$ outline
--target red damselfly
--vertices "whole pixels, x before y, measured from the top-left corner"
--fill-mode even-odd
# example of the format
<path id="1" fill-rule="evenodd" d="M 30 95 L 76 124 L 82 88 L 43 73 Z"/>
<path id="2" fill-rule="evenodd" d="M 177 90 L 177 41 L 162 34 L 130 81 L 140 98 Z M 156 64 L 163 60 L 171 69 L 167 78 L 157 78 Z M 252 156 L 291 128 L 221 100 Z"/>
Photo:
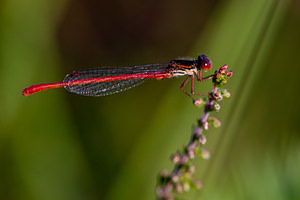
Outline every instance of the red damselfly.
<path id="1" fill-rule="evenodd" d="M 201 95 L 194 93 L 194 76 L 196 75 L 197 81 L 204 81 L 212 78 L 212 76 L 202 78 L 202 74 L 201 70 L 207 70 L 211 68 L 211 63 L 206 55 L 199 55 L 197 59 L 176 59 L 172 60 L 168 63 L 162 63 L 125 67 L 104 67 L 89 69 L 74 71 L 68 74 L 62 82 L 37 84 L 24 89 L 21 93 L 25 96 L 27 96 L 37 92 L 49 89 L 63 87 L 67 90 L 74 93 L 87 96 L 103 96 L 112 94 L 127 90 L 141 84 L 146 79 L 162 79 L 188 75 L 188 76 L 182 84 L 180 88 L 182 91 L 193 99 L 192 95 Z M 184 87 L 190 79 L 191 81 L 191 94 L 184 90 Z"/>

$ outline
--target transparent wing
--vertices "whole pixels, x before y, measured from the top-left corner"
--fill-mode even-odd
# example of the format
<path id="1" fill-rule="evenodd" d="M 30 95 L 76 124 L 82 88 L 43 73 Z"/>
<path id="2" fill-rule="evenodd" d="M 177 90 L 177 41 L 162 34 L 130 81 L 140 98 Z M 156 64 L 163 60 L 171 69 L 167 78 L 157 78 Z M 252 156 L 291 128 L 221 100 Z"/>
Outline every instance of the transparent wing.
<path id="1" fill-rule="evenodd" d="M 159 72 L 164 71 L 168 68 L 168 63 L 161 63 L 159 64 L 153 64 L 137 66 L 127 67 L 103 67 L 99 68 L 89 69 L 74 71 L 68 74 L 63 81 L 64 82 L 86 79 L 115 76 L 119 75 L 128 74 L 135 74 L 144 73 Z M 124 91 L 139 85 L 143 83 L 145 79 L 123 79 L 125 80 L 120 80 L 104 82 L 93 83 L 77 85 L 67 86 L 63 87 L 69 91 L 80 95 L 89 96 L 104 96 L 113 94 Z"/>

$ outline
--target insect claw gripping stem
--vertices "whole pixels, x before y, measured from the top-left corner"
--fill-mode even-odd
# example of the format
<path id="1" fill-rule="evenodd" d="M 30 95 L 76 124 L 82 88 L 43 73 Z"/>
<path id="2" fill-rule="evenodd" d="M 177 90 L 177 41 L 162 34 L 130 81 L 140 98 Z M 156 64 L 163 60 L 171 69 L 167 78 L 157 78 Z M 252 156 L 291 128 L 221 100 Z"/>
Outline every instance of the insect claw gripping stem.
<path id="1" fill-rule="evenodd" d="M 209 95 L 203 94 L 199 94 L 194 92 L 194 73 L 193 75 L 189 75 L 182 84 L 181 83 L 180 89 L 194 101 L 195 101 L 195 99 L 192 95 L 202 96 L 209 97 Z M 199 73 L 200 75 L 197 76 L 197 79 L 199 82 L 203 82 L 211 79 L 215 76 L 213 75 L 208 76 L 204 78 L 201 77 L 201 70 Z M 186 91 L 183 87 L 187 84 L 190 79 L 191 79 L 191 94 Z"/>
<path id="2" fill-rule="evenodd" d="M 180 89 L 194 101 L 195 100 L 193 96 L 186 91 L 183 87 L 186 85 L 190 78 L 191 79 L 192 77 L 192 91 L 193 89 L 193 81 L 194 83 L 193 79 L 194 81 L 193 75 L 189 75 L 182 84 L 181 83 Z"/>

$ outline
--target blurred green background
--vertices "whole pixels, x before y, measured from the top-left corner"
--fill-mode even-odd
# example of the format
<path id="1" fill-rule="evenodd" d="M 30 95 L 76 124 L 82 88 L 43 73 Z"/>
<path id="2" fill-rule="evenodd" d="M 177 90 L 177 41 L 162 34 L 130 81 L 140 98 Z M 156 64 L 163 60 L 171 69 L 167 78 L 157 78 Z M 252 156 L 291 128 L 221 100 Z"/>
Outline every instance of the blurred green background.
<path id="1" fill-rule="evenodd" d="M 50 199 L 90 199 L 155 199 L 156 176 L 163 169 L 172 169 L 169 156 L 189 140 L 193 126 L 203 110 L 193 107 L 192 102 L 178 89 L 184 78 L 159 81 L 148 81 L 141 86 L 120 94 L 96 98 L 79 96 L 60 89 L 50 90 L 26 97 L 21 96 L 21 90 L 33 84 L 61 81 L 67 73 L 80 67 L 130 65 L 165 62 L 180 56 L 196 57 L 200 53 L 206 53 L 213 61 L 213 68 L 208 75 L 226 63 L 235 74 L 226 87 L 232 92 L 232 98 L 221 103 L 221 112 L 215 115 L 222 121 L 222 128 L 209 130 L 206 148 L 211 151 L 211 160 L 197 160 L 197 176 L 205 182 L 202 190 L 185 195 L 186 199 L 300 199 L 300 166 L 299 85 L 300 29 L 300 4 L 298 0 L 249 0 L 179 1 L 169 0 L 139 1 L 121 0 L 117 1 L 75 0 L 56 1 L 50 0 L 1 0 L 0 5 L 0 86 L 1 90 L 0 147 L 0 199 Z M 197 91 L 206 92 L 210 89 L 211 83 L 197 84 Z"/>

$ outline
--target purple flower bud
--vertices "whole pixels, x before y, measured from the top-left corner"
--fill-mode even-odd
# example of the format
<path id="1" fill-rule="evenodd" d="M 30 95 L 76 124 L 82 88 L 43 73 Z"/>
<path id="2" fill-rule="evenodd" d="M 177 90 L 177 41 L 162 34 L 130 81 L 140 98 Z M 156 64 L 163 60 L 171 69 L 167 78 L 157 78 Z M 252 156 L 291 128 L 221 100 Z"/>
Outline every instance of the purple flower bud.
<path id="1" fill-rule="evenodd" d="M 201 127 L 197 127 L 196 129 L 195 127 L 194 134 L 196 136 L 197 136 L 201 135 L 202 131 L 202 128 Z M 199 119 L 199 121 L 200 121 L 200 120 Z"/>
<path id="2" fill-rule="evenodd" d="M 219 71 L 221 74 L 225 74 L 226 72 L 227 67 L 228 69 L 228 65 L 227 64 L 223 66 L 219 69 Z"/>
<path id="3" fill-rule="evenodd" d="M 233 72 L 232 71 L 228 71 L 230 72 L 227 72 L 227 76 L 228 78 L 233 76 Z"/>

